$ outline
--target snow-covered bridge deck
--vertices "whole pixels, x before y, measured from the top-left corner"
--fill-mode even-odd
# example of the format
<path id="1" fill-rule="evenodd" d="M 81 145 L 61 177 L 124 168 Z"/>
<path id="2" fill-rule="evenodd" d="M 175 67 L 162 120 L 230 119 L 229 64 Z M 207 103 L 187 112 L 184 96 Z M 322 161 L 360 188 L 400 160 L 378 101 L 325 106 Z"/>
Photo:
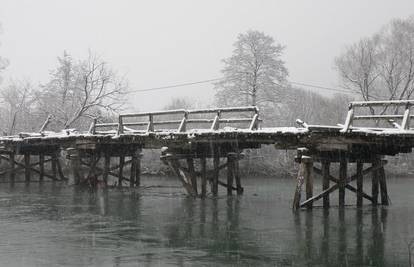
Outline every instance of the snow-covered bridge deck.
<path id="1" fill-rule="evenodd" d="M 351 102 L 345 123 L 334 126 L 310 125 L 302 121 L 297 121 L 298 127 L 261 127 L 261 119 L 257 107 L 240 107 L 215 109 L 179 110 L 126 114 L 119 114 L 117 122 L 99 123 L 96 119 L 92 122 L 88 132 L 80 132 L 73 130 L 65 130 L 59 133 L 45 131 L 45 123 L 40 133 L 21 133 L 15 136 L 5 136 L 0 138 L 0 146 L 1 158 L 8 160 L 11 166 L 1 173 L 9 172 L 12 182 L 16 171 L 15 165 L 25 171 L 26 181 L 30 181 L 31 172 L 39 173 L 39 181 L 46 177 L 56 179 L 58 173 L 62 180 L 66 180 L 58 158 L 62 151 L 66 151 L 72 164 L 75 183 L 98 183 L 100 175 L 105 185 L 110 175 L 117 177 L 119 186 L 128 181 L 131 187 L 139 186 L 140 154 L 144 148 L 162 148 L 162 160 L 176 172 L 188 194 L 198 195 L 197 178 L 201 178 L 201 196 L 205 196 L 207 191 L 206 186 L 207 180 L 211 182 L 213 195 L 217 194 L 219 185 L 225 186 L 229 195 L 233 190 L 242 193 L 238 165 L 243 149 L 258 148 L 262 145 L 273 145 L 278 149 L 298 149 L 297 161 L 301 163 L 294 207 L 311 206 L 313 201 L 324 197 L 324 205 L 329 205 L 329 194 L 338 188 L 340 194 L 339 205 L 344 205 L 345 188 L 356 192 L 359 205 L 364 197 L 376 205 L 380 185 L 383 205 L 388 203 L 383 167 L 385 163 L 382 156 L 410 152 L 414 146 L 414 129 L 410 128 L 412 100 L 397 101 Z M 321 174 L 324 178 L 323 193 L 313 196 L 313 186 L 312 171 Z M 372 197 L 362 191 L 362 176 L 373 172 L 373 190 Z M 336 162 L 340 164 L 340 173 L 338 179 L 329 174 L 329 165 Z M 350 177 L 346 175 L 347 165 L 352 162 L 357 163 L 358 174 Z M 305 181 L 307 185 L 307 200 L 300 204 L 300 187 Z M 227 167 L 227 183 L 219 182 L 219 171 Z M 89 172 L 85 178 L 78 172 L 80 164 L 88 166 Z M 43 164 L 51 160 L 52 174 L 46 174 Z M 125 165 L 131 165 L 131 174 L 129 178 L 124 176 L 123 171 Z M 206 161 L 211 157 L 213 168 L 211 172 L 206 171 Z M 119 157 L 118 165 L 111 167 L 110 160 L 115 157 Z M 39 161 L 34 164 L 29 163 L 32 155 L 39 156 Z M 200 160 L 200 171 L 195 171 L 194 159 Z M 359 121 L 374 121 L 368 126 L 355 124 Z M 15 160 L 15 155 L 24 155 L 24 163 Z M 358 179 L 358 188 L 354 188 L 349 182 Z M 321 169 L 316 168 L 312 163 L 316 161 L 322 164 Z M 363 163 L 369 163 L 373 166 L 363 170 Z M 370 111 L 357 116 L 357 112 L 365 109 Z M 228 161 L 220 166 L 220 158 L 224 158 Z M 181 165 L 181 160 L 186 160 L 186 168 Z M 334 186 L 329 187 L 329 181 L 335 182 Z M 382 109 L 382 113 L 374 114 L 378 109 Z M 103 169 L 99 163 L 102 157 L 103 161 Z M 393 110 L 391 114 L 386 114 L 386 110 Z M 51 159 L 45 161 L 45 155 Z M 233 188 L 233 179 L 237 181 Z"/>
<path id="2" fill-rule="evenodd" d="M 401 152 L 409 152 L 414 145 L 414 130 L 354 128 L 346 132 L 342 132 L 343 127 L 335 126 L 306 125 L 306 127 L 284 127 L 262 128 L 255 130 L 232 128 L 228 128 L 216 130 L 200 130 L 194 129 L 183 132 L 178 132 L 169 130 L 149 132 L 126 131 L 120 135 L 114 131 L 109 131 L 91 134 L 68 130 L 57 133 L 53 132 L 33 133 L 22 133 L 18 136 L 0 137 L 0 145 L 3 150 L 21 150 L 30 147 L 39 147 L 58 146 L 63 149 L 87 146 L 118 145 L 133 145 L 142 148 L 160 148 L 165 147 L 174 148 L 178 147 L 190 149 L 203 144 L 211 145 L 229 143 L 237 145 L 239 149 L 254 148 L 271 144 L 280 149 L 295 149 L 303 147 L 310 149 L 323 151 L 330 150 L 340 150 L 352 153 L 356 148 L 358 152 L 362 148 L 384 155 L 394 155 Z"/>

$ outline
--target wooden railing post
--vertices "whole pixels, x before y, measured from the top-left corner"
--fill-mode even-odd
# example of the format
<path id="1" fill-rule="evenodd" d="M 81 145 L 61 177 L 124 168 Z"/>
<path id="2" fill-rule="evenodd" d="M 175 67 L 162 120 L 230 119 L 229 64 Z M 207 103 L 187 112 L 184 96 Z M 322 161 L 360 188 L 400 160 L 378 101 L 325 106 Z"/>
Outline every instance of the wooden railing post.
<path id="1" fill-rule="evenodd" d="M 260 115 L 256 113 L 253 117 L 251 123 L 249 127 L 249 130 L 257 130 L 258 128 L 259 116 Z"/>
<path id="2" fill-rule="evenodd" d="M 97 118 L 94 118 L 91 124 L 88 133 L 94 135 L 92 134 L 96 134 L 96 130 Z"/>
<path id="3" fill-rule="evenodd" d="M 354 110 L 352 104 L 350 104 L 349 107 L 349 109 L 344 126 L 342 130 L 340 131 L 344 133 L 349 131 L 349 130 L 352 125 L 354 113 Z"/>
<path id="4" fill-rule="evenodd" d="M 186 130 L 186 124 L 188 116 L 188 112 L 186 111 L 185 110 L 184 116 L 178 128 L 178 132 L 185 132 Z"/>
<path id="5" fill-rule="evenodd" d="M 404 130 L 409 130 L 410 126 L 410 110 L 411 106 L 408 104 L 407 104 L 403 117 L 401 128 Z"/>
<path id="6" fill-rule="evenodd" d="M 41 133 L 44 131 L 50 122 L 52 117 L 51 115 L 48 115 L 47 119 L 45 121 L 41 127 L 39 131 Z"/>
<path id="7" fill-rule="evenodd" d="M 217 115 L 215 117 L 211 127 L 211 130 L 214 131 L 218 130 L 219 128 L 220 119 L 221 113 L 220 111 L 217 111 Z"/>
<path id="8" fill-rule="evenodd" d="M 154 131 L 153 116 L 152 114 L 149 114 L 149 119 L 147 128 L 147 132 L 152 132 Z"/>
<path id="9" fill-rule="evenodd" d="M 120 116 L 119 114 L 118 119 L 118 127 L 117 134 L 119 135 L 124 133 L 123 119 L 121 114 Z"/>

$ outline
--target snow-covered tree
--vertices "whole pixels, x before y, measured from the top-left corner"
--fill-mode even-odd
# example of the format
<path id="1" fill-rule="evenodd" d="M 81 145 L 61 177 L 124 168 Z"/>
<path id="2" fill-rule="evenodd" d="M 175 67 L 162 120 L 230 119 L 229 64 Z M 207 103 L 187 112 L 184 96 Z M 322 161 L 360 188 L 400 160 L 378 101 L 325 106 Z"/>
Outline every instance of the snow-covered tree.
<path id="1" fill-rule="evenodd" d="M 250 31 L 239 35 L 234 45 L 235 48 L 231 57 L 223 60 L 224 64 L 224 68 L 222 69 L 223 79 L 215 84 L 217 102 L 221 105 L 254 105 L 263 106 L 280 102 L 281 91 L 285 88 L 288 72 L 282 59 L 281 58 L 284 48 L 281 44 L 276 43 L 272 37 L 258 31 Z"/>
<path id="2" fill-rule="evenodd" d="M 2 104 L 0 107 L 0 124 L 2 125 L 1 130 L 3 135 L 10 135 L 22 131 L 36 131 L 40 129 L 41 124 L 35 110 L 36 102 L 36 93 L 32 85 L 29 81 L 13 80 L 6 86 L 1 89 L 0 94 L 2 100 Z"/>
<path id="3" fill-rule="evenodd" d="M 8 60 L 0 55 L 0 75 L 1 73 L 7 66 L 8 66 L 9 62 Z M 0 33 L 2 32 L 1 23 L 0 25 Z M 2 77 L 0 76 L 0 82 L 2 81 Z"/>
<path id="4" fill-rule="evenodd" d="M 113 112 L 119 110 L 124 103 L 124 97 L 126 92 L 127 86 L 126 80 L 117 75 L 108 65 L 108 64 L 92 53 L 84 60 L 74 60 L 69 54 L 65 52 L 62 57 L 58 57 L 58 66 L 51 72 L 50 81 L 46 84 L 41 86 L 42 91 L 39 97 L 39 109 L 44 113 L 46 118 L 51 113 L 56 128 L 69 128 L 81 125 L 84 118 L 93 118 L 100 117 L 104 111 Z"/>
<path id="5" fill-rule="evenodd" d="M 368 38 L 365 38 L 347 47 L 343 53 L 335 60 L 335 64 L 344 87 L 360 93 L 364 100 L 370 100 L 378 98 L 387 99 L 407 99 L 413 96 L 414 90 L 414 16 L 405 20 L 399 19 L 394 20 L 381 29 L 379 32 Z"/>

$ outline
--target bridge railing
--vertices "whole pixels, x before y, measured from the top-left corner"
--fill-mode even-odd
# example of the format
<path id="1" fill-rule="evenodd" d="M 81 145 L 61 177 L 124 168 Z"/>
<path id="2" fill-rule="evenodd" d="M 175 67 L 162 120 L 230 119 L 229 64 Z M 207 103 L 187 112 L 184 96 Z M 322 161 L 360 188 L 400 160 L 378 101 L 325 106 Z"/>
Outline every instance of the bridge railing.
<path id="1" fill-rule="evenodd" d="M 204 109 L 198 109 L 190 110 L 182 109 L 162 111 L 153 112 L 135 113 L 120 114 L 118 117 L 118 122 L 110 123 L 97 123 L 96 118 L 91 124 L 89 131 L 89 133 L 94 134 L 102 132 L 100 129 L 105 128 L 116 129 L 116 134 L 122 134 L 125 132 L 131 132 L 140 133 L 170 130 L 177 132 L 186 132 L 189 125 L 207 125 L 208 129 L 212 131 L 216 131 L 220 129 L 220 125 L 227 124 L 245 124 L 247 125 L 246 129 L 253 130 L 258 129 L 259 125 L 262 120 L 259 117 L 259 111 L 257 107 L 253 106 L 249 106 L 247 107 L 234 107 L 226 108 Z M 157 120 L 161 117 L 176 117 L 180 115 L 179 119 L 171 119 Z M 234 114 L 238 115 L 237 117 L 225 118 L 223 114 Z M 138 130 L 131 127 L 145 127 L 145 130 Z M 250 113 L 247 117 L 242 117 L 241 114 Z M 156 126 L 167 126 L 170 128 L 159 128 Z M 132 120 L 140 120 L 138 121 L 130 121 Z"/>
<path id="2" fill-rule="evenodd" d="M 379 128 L 378 126 L 380 122 L 386 122 L 394 128 L 402 131 L 406 130 L 410 130 L 410 123 L 414 116 L 411 111 L 411 110 L 414 105 L 414 100 L 391 100 L 389 101 L 357 101 L 349 103 L 349 108 L 346 119 L 341 132 L 347 132 L 353 129 L 353 123 L 356 121 L 375 121 L 377 126 L 371 128 L 377 128 L 384 131 L 384 128 Z M 357 115 L 356 112 L 362 110 L 365 109 L 365 114 L 361 114 Z M 390 111 L 394 114 L 388 114 L 390 113 L 386 111 Z M 367 127 L 356 127 L 359 128 L 369 128 Z"/>

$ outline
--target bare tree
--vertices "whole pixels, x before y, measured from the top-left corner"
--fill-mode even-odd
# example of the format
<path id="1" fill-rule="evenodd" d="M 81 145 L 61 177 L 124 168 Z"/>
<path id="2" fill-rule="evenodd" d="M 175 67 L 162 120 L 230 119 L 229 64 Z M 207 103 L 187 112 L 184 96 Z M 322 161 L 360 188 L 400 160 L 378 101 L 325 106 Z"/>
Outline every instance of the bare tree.
<path id="1" fill-rule="evenodd" d="M 410 98 L 414 90 L 414 17 L 407 20 L 395 20 L 385 27 L 381 33 L 381 50 L 379 64 L 380 64 L 381 86 L 386 89 L 386 93 L 389 97 L 389 99 L 406 99 Z"/>
<path id="2" fill-rule="evenodd" d="M 4 134 L 12 135 L 19 131 L 23 131 L 34 130 L 39 125 L 35 110 L 36 95 L 32 85 L 27 81 L 11 81 L 9 85 L 4 88 L 0 93 L 3 102 L 0 108 L 1 112 L 2 130 Z"/>
<path id="3" fill-rule="evenodd" d="M 81 124 L 80 120 L 84 118 L 93 118 L 100 117 L 103 112 L 113 112 L 119 110 L 124 103 L 124 99 L 127 87 L 127 83 L 123 77 L 119 77 L 108 65 L 108 64 L 91 52 L 86 60 L 75 61 L 68 53 L 64 52 L 63 57 L 58 57 L 58 67 L 51 74 L 51 80 L 46 84 L 42 86 L 42 91 L 39 97 L 39 108 L 45 115 L 52 114 L 57 127 L 69 128 Z"/>
<path id="4" fill-rule="evenodd" d="M 0 57 L 0 73 L 8 66 L 9 62 L 7 59 L 1 56 Z M 0 26 L 0 35 L 2 32 L 1 23 Z M 2 81 L 2 77 L 0 75 L 0 82 Z"/>
<path id="5" fill-rule="evenodd" d="M 350 46 L 335 60 L 335 64 L 343 83 L 346 88 L 359 92 L 364 100 L 371 100 L 372 98 L 401 99 L 407 99 L 411 97 L 414 91 L 414 17 L 404 20 L 394 20 L 370 38 L 364 38 L 357 43 Z"/>
<path id="6" fill-rule="evenodd" d="M 349 46 L 343 54 L 334 61 L 343 83 L 344 87 L 360 93 L 363 99 L 367 101 L 372 97 L 373 91 L 375 91 L 375 83 L 380 75 L 378 69 L 378 38 L 371 39 L 362 39 L 357 43 Z"/>
<path id="7" fill-rule="evenodd" d="M 286 79 L 288 72 L 283 61 L 281 59 L 284 47 L 280 44 L 276 44 L 273 38 L 264 34 L 263 32 L 255 31 L 248 31 L 247 33 L 239 35 L 237 40 L 234 44 L 235 48 L 231 57 L 223 60 L 225 66 L 222 71 L 223 79 L 214 85 L 217 91 L 216 98 L 220 105 L 256 105 L 263 106 L 270 103 L 277 103 L 280 99 L 280 92 L 286 83 Z"/>

